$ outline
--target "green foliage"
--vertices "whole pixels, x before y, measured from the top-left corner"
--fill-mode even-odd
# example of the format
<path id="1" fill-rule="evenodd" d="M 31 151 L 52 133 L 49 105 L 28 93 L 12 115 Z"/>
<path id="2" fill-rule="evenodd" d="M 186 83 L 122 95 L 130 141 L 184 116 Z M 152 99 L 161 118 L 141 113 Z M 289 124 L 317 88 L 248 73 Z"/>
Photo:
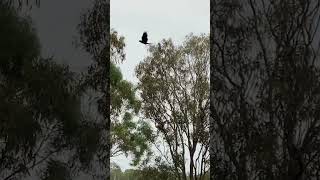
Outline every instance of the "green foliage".
<path id="1" fill-rule="evenodd" d="M 111 87 L 111 114 L 117 116 L 119 116 L 124 107 L 127 110 L 134 110 L 134 113 L 138 113 L 138 112 L 140 108 L 140 101 L 138 101 L 136 96 L 136 92 L 133 85 L 129 82 L 125 80 L 122 79 L 122 74 L 119 67 L 118 68 L 115 64 L 111 63 L 110 75 Z"/>
<path id="2" fill-rule="evenodd" d="M 111 170 L 111 179 L 114 180 L 129 180 L 127 179 L 134 180 L 178 180 L 177 176 L 173 170 L 173 167 L 171 167 L 165 164 L 158 164 L 154 166 L 147 166 L 141 167 L 138 169 L 127 169 L 123 173 L 119 167 L 112 167 Z M 209 173 L 208 173 L 201 179 L 205 180 L 209 180 Z M 189 177 L 187 177 L 187 180 L 192 179 Z"/>
<path id="3" fill-rule="evenodd" d="M 132 121 L 132 119 L 129 114 L 126 114 L 122 122 L 115 123 L 114 122 L 112 127 L 113 143 L 116 148 L 115 152 L 118 149 L 125 153 L 127 156 L 129 152 L 133 155 L 134 159 L 133 161 L 133 165 L 137 165 L 141 160 L 142 156 L 146 154 L 150 156 L 151 150 L 149 146 L 150 141 L 153 141 L 155 137 L 154 138 L 153 132 L 149 124 L 145 122 L 141 121 L 137 122 Z"/>
<path id="4" fill-rule="evenodd" d="M 154 139 L 152 130 L 149 124 L 143 121 L 133 121 L 134 115 L 138 114 L 140 109 L 141 103 L 136 96 L 136 90 L 133 85 L 129 82 L 122 79 L 122 74 L 120 70 L 116 65 L 112 63 L 110 72 L 111 72 L 110 78 L 111 80 L 111 104 L 112 136 L 111 140 L 113 148 L 112 152 L 114 156 L 120 153 L 125 153 L 127 156 L 129 152 L 134 156 L 133 165 L 137 165 L 145 154 L 150 154 L 149 143 Z"/>
<path id="5" fill-rule="evenodd" d="M 127 169 L 126 171 L 122 172 L 121 169 L 112 169 L 111 172 L 111 179 L 120 180 L 128 180 L 126 179 L 135 180 L 177 180 L 174 175 L 174 174 L 166 172 L 167 171 L 160 171 L 159 169 L 152 167 L 146 167 L 142 169 Z"/>

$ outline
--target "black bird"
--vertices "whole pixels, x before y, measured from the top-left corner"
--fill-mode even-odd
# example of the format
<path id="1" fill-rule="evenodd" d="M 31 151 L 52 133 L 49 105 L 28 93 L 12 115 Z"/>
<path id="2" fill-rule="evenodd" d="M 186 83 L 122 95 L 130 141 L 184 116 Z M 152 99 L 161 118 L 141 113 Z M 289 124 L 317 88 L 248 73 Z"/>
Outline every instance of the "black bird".
<path id="1" fill-rule="evenodd" d="M 144 44 L 149 44 L 151 43 L 147 43 L 148 39 L 147 35 L 148 37 L 147 32 L 144 32 L 142 36 L 141 40 L 138 41 Z"/>

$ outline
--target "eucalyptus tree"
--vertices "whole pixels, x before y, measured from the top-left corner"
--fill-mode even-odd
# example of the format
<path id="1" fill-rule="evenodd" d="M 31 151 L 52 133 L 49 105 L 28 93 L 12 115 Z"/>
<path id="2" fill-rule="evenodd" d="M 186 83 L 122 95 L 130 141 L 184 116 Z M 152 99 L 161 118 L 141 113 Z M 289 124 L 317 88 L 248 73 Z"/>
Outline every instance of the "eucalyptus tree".
<path id="1" fill-rule="evenodd" d="M 190 179 L 204 179 L 204 174 L 208 171 L 209 157 L 209 37 L 205 35 L 196 36 L 191 34 L 187 36 L 183 44 L 179 46 L 174 45 L 171 39 L 162 41 L 155 45 L 150 45 L 148 56 L 137 66 L 136 73 L 139 80 L 138 86 L 142 102 L 143 113 L 146 119 L 153 122 L 160 136 L 159 143 L 164 142 L 165 149 L 163 155 L 169 165 L 174 167 L 175 173 L 178 179 L 188 179 L 188 173 L 190 173 Z M 160 147 L 157 148 L 162 151 Z"/>

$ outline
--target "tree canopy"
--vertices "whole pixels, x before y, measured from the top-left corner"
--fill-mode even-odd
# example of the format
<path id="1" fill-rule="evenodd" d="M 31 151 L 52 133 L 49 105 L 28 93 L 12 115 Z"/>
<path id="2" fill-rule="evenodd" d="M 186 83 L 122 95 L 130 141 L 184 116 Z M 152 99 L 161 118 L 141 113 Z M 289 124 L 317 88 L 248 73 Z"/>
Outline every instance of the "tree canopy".
<path id="1" fill-rule="evenodd" d="M 136 73 L 139 80 L 138 87 L 141 93 L 143 113 L 146 119 L 151 120 L 160 134 L 159 143 L 164 140 L 167 151 L 163 153 L 163 158 L 174 168 L 177 178 L 187 180 L 187 171 L 191 174 L 190 179 L 202 179 L 208 168 L 209 158 L 208 160 L 209 150 L 209 115 L 208 117 L 209 104 L 209 38 L 205 35 L 196 36 L 192 34 L 188 36 L 182 46 L 175 46 L 171 39 L 162 41 L 156 45 L 151 45 L 149 49 L 149 55 L 136 67 Z"/>
<path id="2" fill-rule="evenodd" d="M 319 1 L 310 0 L 304 1 L 293 0 L 275 1 L 271 0 L 245 1 L 219 1 L 212 1 L 211 17 L 212 43 L 211 55 L 212 63 L 211 74 L 212 89 L 211 99 L 212 131 L 211 156 L 212 160 L 211 169 L 212 176 L 217 179 L 302 179 L 319 177 L 319 107 L 319 33 L 318 24 L 320 17 Z"/>

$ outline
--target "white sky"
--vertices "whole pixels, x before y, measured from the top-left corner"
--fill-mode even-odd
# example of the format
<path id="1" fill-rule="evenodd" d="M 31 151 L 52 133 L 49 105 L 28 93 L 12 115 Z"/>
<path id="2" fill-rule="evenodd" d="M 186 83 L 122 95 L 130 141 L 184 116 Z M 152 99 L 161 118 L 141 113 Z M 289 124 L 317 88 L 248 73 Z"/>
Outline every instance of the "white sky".
<path id="1" fill-rule="evenodd" d="M 184 37 L 190 33 L 198 34 L 203 33 L 209 33 L 210 13 L 210 0 L 138 0 L 110 0 L 111 29 L 112 27 L 121 35 L 125 37 L 126 49 L 125 47 L 126 56 L 126 60 L 120 65 L 124 78 L 136 84 L 137 80 L 134 73 L 135 66 L 145 58 L 147 54 L 147 47 L 139 42 L 144 31 L 148 31 L 148 41 L 151 43 L 156 43 L 163 39 L 171 38 L 174 42 L 181 43 L 184 39 Z M 124 170 L 130 168 L 129 163 L 131 159 L 122 156 L 111 159 L 115 162 Z"/>

